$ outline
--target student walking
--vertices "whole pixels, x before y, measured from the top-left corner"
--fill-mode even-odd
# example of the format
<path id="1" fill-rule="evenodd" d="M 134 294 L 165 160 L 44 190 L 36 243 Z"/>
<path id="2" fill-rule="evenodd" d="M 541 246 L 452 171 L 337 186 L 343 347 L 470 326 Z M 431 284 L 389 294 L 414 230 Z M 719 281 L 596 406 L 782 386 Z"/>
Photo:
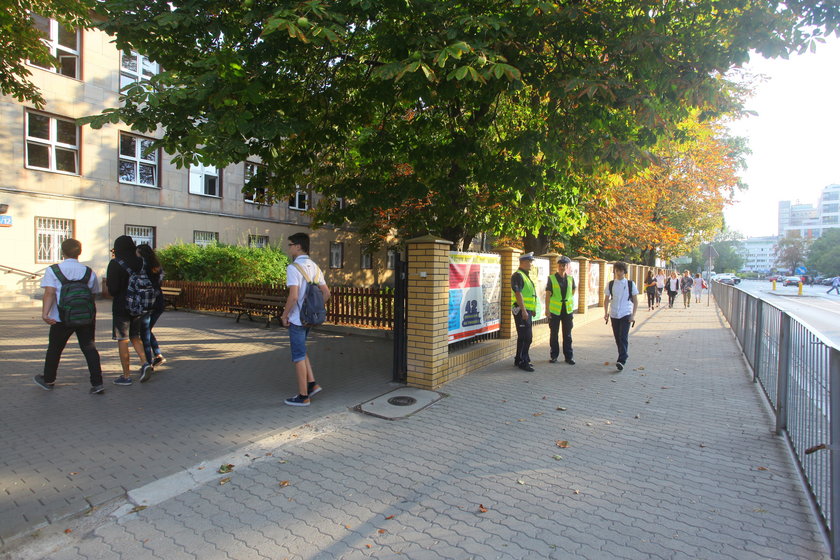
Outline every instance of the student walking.
<path id="1" fill-rule="evenodd" d="M 669 278 L 667 279 L 665 284 L 665 288 L 668 294 L 668 307 L 673 308 L 674 301 L 676 297 L 680 290 L 680 281 L 677 275 L 676 271 L 672 271 Z"/>
<path id="2" fill-rule="evenodd" d="M 829 294 L 833 291 L 836 291 L 837 294 L 840 295 L 840 276 L 836 276 L 832 281 L 832 283 L 831 288 L 825 293 Z"/>
<path id="3" fill-rule="evenodd" d="M 573 356 L 572 339 L 573 317 L 574 312 L 573 303 L 573 295 L 576 291 L 575 280 L 567 275 L 567 266 L 572 260 L 562 255 L 557 261 L 557 272 L 549 277 L 545 290 L 545 308 L 549 311 L 550 353 L 550 363 L 556 363 L 560 352 L 558 333 L 562 325 L 562 347 L 565 362 L 570 365 L 576 365 Z"/>
<path id="4" fill-rule="evenodd" d="M 656 276 L 656 301 L 657 307 L 661 307 L 661 297 L 664 290 L 667 278 L 663 269 L 658 269 Z"/>
<path id="5" fill-rule="evenodd" d="M 45 289 L 42 306 L 42 320 L 50 326 L 48 346 L 45 359 L 43 374 L 34 376 L 35 383 L 46 390 L 53 390 L 56 379 L 58 367 L 62 353 L 71 335 L 75 334 L 88 366 L 92 394 L 100 394 L 104 393 L 100 356 L 95 346 L 95 294 L 100 292 L 96 274 L 88 267 L 77 262 L 83 247 L 78 240 L 70 238 L 62 241 L 61 248 L 64 259 L 61 263 L 47 267 L 41 282 L 41 287 Z"/>
<path id="6" fill-rule="evenodd" d="M 300 315 L 300 311 L 308 289 L 314 289 L 313 282 L 323 294 L 324 303 L 330 299 L 330 292 L 320 268 L 309 256 L 310 246 L 310 237 L 304 233 L 296 233 L 288 237 L 288 253 L 293 261 L 287 268 L 286 274 L 289 291 L 285 308 L 281 317 L 282 324 L 289 328 L 289 335 L 291 354 L 298 386 L 298 394 L 284 400 L 285 404 L 292 406 L 309 406 L 311 397 L 323 390 L 316 382 L 306 347 L 306 340 L 310 331 L 309 327 L 303 325 Z"/>
<path id="7" fill-rule="evenodd" d="M 695 303 L 700 303 L 703 290 L 705 289 L 705 282 L 702 277 L 700 273 L 696 273 L 693 282 L 692 289 L 692 293 L 695 299 Z"/>
<path id="8" fill-rule="evenodd" d="M 521 255 L 519 259 L 519 269 L 511 276 L 511 303 L 517 335 L 516 353 L 513 364 L 524 371 L 533 372 L 534 368 L 530 360 L 529 351 L 533 337 L 533 318 L 536 314 L 537 304 L 537 297 L 534 283 L 529 274 L 534 257 L 533 253 L 529 252 Z"/>
<path id="9" fill-rule="evenodd" d="M 614 279 L 609 282 L 605 297 L 605 321 L 611 322 L 618 353 L 618 357 L 615 365 L 618 371 L 622 371 L 628 358 L 629 332 L 631 324 L 635 322 L 635 315 L 638 305 L 638 289 L 633 282 L 626 278 L 627 270 L 626 263 L 619 261 L 614 264 Z"/>
<path id="10" fill-rule="evenodd" d="M 153 249 L 147 244 L 142 244 L 137 247 L 137 255 L 144 259 L 147 265 L 150 279 L 155 290 L 155 301 L 150 315 L 149 326 L 149 341 L 153 356 L 154 356 L 152 364 L 155 368 L 166 363 L 166 358 L 162 355 L 159 344 L 153 330 L 158 320 L 164 312 L 165 306 L 165 300 L 161 289 L 161 285 L 164 277 L 164 272 L 162 266 Z M 141 360 L 145 357 L 140 355 Z"/>
<path id="11" fill-rule="evenodd" d="M 690 274 L 689 270 L 685 270 L 682 277 L 680 279 L 680 289 L 683 295 L 684 308 L 690 307 L 693 283 L 693 280 Z"/>
<path id="12" fill-rule="evenodd" d="M 644 286 L 648 304 L 648 311 L 654 310 L 654 305 L 658 300 L 658 294 L 657 279 L 653 276 L 652 272 L 648 272 L 646 277 Z"/>

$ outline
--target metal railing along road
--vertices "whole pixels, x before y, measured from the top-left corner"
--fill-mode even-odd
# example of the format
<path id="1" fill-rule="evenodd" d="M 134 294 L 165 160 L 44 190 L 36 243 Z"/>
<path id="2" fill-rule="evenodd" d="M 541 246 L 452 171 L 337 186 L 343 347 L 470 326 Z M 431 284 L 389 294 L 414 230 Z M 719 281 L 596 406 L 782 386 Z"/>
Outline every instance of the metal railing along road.
<path id="1" fill-rule="evenodd" d="M 783 435 L 788 439 L 812 500 L 830 539 L 832 559 L 840 560 L 840 451 L 840 420 L 832 422 L 832 410 L 840 410 L 840 348 L 792 314 L 733 286 L 712 281 L 712 290 L 716 303 L 728 321 L 753 371 L 753 379 L 761 386 L 776 415 L 776 435 Z"/>

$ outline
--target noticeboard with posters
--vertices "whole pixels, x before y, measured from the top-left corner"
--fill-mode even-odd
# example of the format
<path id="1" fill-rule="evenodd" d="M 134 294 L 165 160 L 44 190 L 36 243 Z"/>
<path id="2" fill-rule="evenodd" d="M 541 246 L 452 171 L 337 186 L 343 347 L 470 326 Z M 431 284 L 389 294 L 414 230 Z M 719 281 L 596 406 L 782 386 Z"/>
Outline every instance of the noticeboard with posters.
<path id="1" fill-rule="evenodd" d="M 600 280 L 600 267 L 598 263 L 590 263 L 589 270 L 587 301 L 587 307 L 593 307 L 597 306 L 599 302 Z"/>
<path id="2" fill-rule="evenodd" d="M 449 292 L 448 339 L 450 343 L 469 339 L 479 335 L 500 330 L 501 290 L 501 256 L 493 254 L 452 252 L 449 258 Z"/>

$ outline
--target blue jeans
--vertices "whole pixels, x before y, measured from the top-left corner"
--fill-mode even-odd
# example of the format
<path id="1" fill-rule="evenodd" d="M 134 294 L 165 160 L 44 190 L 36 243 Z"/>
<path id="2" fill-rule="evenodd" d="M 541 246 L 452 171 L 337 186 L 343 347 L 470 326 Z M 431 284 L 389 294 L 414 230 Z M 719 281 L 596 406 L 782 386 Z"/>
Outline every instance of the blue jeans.
<path id="1" fill-rule="evenodd" d="M 630 325 L 630 315 L 627 315 L 621 318 L 611 318 L 611 324 L 618 351 L 618 357 L 617 362 L 626 363 L 628 356 L 629 335 Z"/>
<path id="2" fill-rule="evenodd" d="M 289 334 L 292 362 L 298 362 L 304 360 L 306 357 L 306 340 L 309 334 L 310 328 L 291 324 L 289 326 Z"/>
<path id="3" fill-rule="evenodd" d="M 152 331 L 157 321 L 163 313 L 163 308 L 157 308 L 152 311 L 150 315 L 149 328 L 149 340 L 151 349 L 153 356 L 157 356 L 161 354 L 158 342 Z"/>

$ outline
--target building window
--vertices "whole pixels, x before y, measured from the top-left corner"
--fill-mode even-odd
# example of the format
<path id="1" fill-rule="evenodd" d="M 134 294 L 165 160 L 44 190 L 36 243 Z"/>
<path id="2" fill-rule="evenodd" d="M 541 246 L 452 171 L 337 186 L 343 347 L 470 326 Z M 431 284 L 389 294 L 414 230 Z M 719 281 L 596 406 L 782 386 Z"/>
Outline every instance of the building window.
<path id="1" fill-rule="evenodd" d="M 290 209 L 304 211 L 308 209 L 308 204 L 307 193 L 298 189 L 295 194 L 290 197 L 289 201 L 289 205 Z"/>
<path id="2" fill-rule="evenodd" d="M 200 231 L 194 231 L 194 244 L 204 247 L 218 242 L 219 236 L 218 232 Z"/>
<path id="3" fill-rule="evenodd" d="M 338 269 L 343 268 L 344 260 L 344 243 L 330 243 L 330 268 Z"/>
<path id="4" fill-rule="evenodd" d="M 73 174 L 78 174 L 79 162 L 79 130 L 73 121 L 52 117 L 39 113 L 26 111 L 26 167 Z"/>
<path id="5" fill-rule="evenodd" d="M 200 165 L 189 166 L 189 193 L 194 194 L 216 197 L 221 197 L 221 179 L 218 171 L 215 166 L 198 164 Z"/>
<path id="6" fill-rule="evenodd" d="M 158 150 L 150 150 L 153 140 L 122 133 L 121 132 L 119 150 L 120 154 L 119 165 L 119 182 L 143 186 L 158 187 L 158 165 L 159 155 Z"/>
<path id="7" fill-rule="evenodd" d="M 828 192 L 830 193 L 825 193 L 823 196 L 823 200 L 836 200 L 840 199 L 840 192 Z"/>
<path id="8" fill-rule="evenodd" d="M 151 226 L 129 225 L 125 225 L 125 234 L 131 237 L 135 243 L 135 245 L 139 245 L 146 244 L 155 249 L 155 227 Z"/>
<path id="9" fill-rule="evenodd" d="M 248 238 L 248 246 L 252 248 L 266 248 L 269 244 L 269 237 L 266 235 L 262 235 L 250 234 Z"/>
<path id="10" fill-rule="evenodd" d="M 273 204 L 273 201 L 269 195 L 267 195 L 265 187 L 259 187 L 245 192 L 244 197 L 245 202 L 254 204 L 267 205 Z M 244 162 L 244 182 L 246 187 L 252 178 L 260 171 L 262 166 L 259 164 L 251 162 Z"/>
<path id="11" fill-rule="evenodd" d="M 823 207 L 823 213 L 837 213 L 840 206 L 838 203 L 833 203 L 831 204 L 824 204 Z"/>
<path id="12" fill-rule="evenodd" d="M 74 237 L 74 220 L 57 218 L 41 217 L 36 217 L 36 263 L 53 263 L 62 261 L 61 244 L 64 240 Z"/>
<path id="13" fill-rule="evenodd" d="M 387 252 L 387 257 L 386 268 L 389 270 L 394 270 L 396 267 L 396 250 L 390 248 Z"/>
<path id="14" fill-rule="evenodd" d="M 360 268 L 364 270 L 368 270 L 373 268 L 372 263 L 372 254 L 367 250 L 363 247 L 361 251 L 361 255 Z"/>
<path id="15" fill-rule="evenodd" d="M 837 224 L 838 222 L 838 216 L 823 216 L 822 219 L 822 223 L 825 224 Z"/>
<path id="16" fill-rule="evenodd" d="M 121 56 L 120 71 L 120 91 L 124 90 L 128 86 L 134 83 L 147 81 L 153 76 L 159 73 L 159 67 L 157 63 L 152 61 L 147 57 L 135 52 L 122 52 Z"/>
<path id="17" fill-rule="evenodd" d="M 43 66 L 33 63 L 37 67 L 72 78 L 80 79 L 80 39 L 78 30 L 66 28 L 53 19 L 48 18 L 32 13 L 32 18 L 35 28 L 40 32 L 43 41 L 49 50 L 51 56 L 58 61 L 58 67 L 50 66 Z"/>

